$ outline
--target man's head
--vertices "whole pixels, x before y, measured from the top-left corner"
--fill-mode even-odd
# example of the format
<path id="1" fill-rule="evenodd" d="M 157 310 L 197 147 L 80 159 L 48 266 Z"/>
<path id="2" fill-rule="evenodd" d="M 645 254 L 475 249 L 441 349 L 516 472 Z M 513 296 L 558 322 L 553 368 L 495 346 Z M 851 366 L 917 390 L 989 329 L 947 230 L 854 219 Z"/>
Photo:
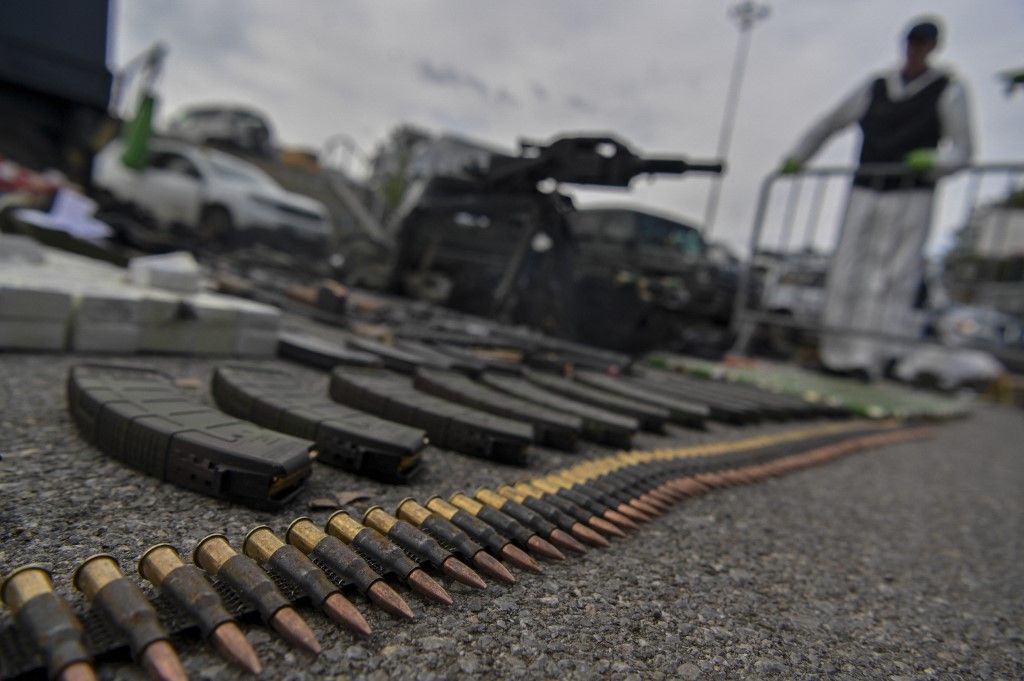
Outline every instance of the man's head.
<path id="1" fill-rule="evenodd" d="M 912 72 L 923 71 L 927 66 L 928 57 L 938 46 L 940 34 L 939 23 L 931 18 L 918 20 L 912 23 L 906 34 L 906 61 L 905 70 Z"/>

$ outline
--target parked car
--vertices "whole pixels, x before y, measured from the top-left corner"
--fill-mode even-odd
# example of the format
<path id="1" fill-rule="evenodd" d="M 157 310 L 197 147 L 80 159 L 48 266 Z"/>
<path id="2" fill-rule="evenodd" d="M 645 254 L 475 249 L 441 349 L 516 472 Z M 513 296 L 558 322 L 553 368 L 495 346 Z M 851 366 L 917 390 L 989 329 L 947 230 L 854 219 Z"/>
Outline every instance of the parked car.
<path id="1" fill-rule="evenodd" d="M 169 133 L 173 136 L 193 144 L 210 145 L 233 151 L 238 151 L 260 157 L 269 158 L 275 156 L 275 144 L 273 130 L 266 116 L 256 110 L 236 105 L 205 105 L 184 109 L 172 118 L 169 125 Z"/>
<path id="2" fill-rule="evenodd" d="M 111 194 L 115 200 L 134 205 L 150 215 L 159 227 L 168 229 L 179 224 L 195 229 L 204 241 L 236 241 L 257 230 L 322 244 L 330 240 L 330 225 L 327 211 L 322 203 L 306 196 L 285 190 L 259 168 L 226 153 L 181 143 L 161 140 L 152 143 L 147 167 L 140 171 L 129 169 L 121 163 L 122 145 L 118 140 L 104 148 L 97 156 L 94 167 L 94 181 L 98 188 Z"/>
<path id="3" fill-rule="evenodd" d="M 618 320 L 615 327 L 624 331 L 623 340 L 612 347 L 635 349 L 626 339 L 642 338 L 650 345 L 669 345 L 692 352 L 713 354 L 727 348 L 730 341 L 728 327 L 738 284 L 739 262 L 722 244 L 709 245 L 697 227 L 681 220 L 628 206 L 587 207 L 572 213 L 569 219 L 577 249 L 576 268 L 577 285 L 582 293 L 578 304 L 585 338 L 600 331 L 609 335 L 607 320 L 610 316 Z"/>

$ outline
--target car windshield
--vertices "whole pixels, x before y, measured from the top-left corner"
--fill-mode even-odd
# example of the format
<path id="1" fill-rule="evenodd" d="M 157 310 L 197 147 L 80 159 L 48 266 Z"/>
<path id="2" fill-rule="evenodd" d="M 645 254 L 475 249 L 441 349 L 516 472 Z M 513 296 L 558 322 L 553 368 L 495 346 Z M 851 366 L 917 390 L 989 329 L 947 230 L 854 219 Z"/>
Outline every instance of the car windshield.
<path id="1" fill-rule="evenodd" d="M 637 218 L 637 231 L 636 238 L 639 245 L 646 246 L 652 246 L 671 249 L 684 255 L 699 256 L 703 254 L 704 248 L 703 238 L 697 230 L 674 222 L 651 215 L 639 214 Z"/>

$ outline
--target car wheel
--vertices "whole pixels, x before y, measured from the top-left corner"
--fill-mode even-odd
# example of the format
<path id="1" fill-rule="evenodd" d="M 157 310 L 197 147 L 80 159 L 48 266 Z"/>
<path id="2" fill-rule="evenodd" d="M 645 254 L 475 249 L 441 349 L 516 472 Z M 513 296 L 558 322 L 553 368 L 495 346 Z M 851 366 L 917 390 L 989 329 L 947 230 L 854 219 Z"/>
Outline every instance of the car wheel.
<path id="1" fill-rule="evenodd" d="M 204 209 L 201 214 L 198 227 L 198 235 L 201 241 L 209 243 L 225 242 L 233 232 L 234 226 L 232 217 L 228 210 L 221 206 L 209 206 Z"/>

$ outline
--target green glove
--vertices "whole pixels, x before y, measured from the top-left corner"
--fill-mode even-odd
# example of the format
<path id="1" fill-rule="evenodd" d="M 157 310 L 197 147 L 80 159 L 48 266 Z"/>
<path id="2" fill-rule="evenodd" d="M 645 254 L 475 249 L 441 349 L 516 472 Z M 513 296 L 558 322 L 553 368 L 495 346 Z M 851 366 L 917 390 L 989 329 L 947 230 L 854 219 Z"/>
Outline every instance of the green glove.
<path id="1" fill-rule="evenodd" d="M 135 118 L 125 127 L 123 135 L 124 143 L 124 149 L 121 160 L 125 166 L 134 170 L 141 170 L 145 168 L 148 159 L 149 143 L 152 136 L 154 111 L 156 103 L 155 97 L 147 92 L 142 96 Z"/>
<path id="2" fill-rule="evenodd" d="M 936 155 L 933 149 L 918 149 L 908 153 L 904 158 L 904 162 L 910 170 L 916 173 L 921 174 L 929 172 L 935 169 L 936 165 Z"/>
<path id="3" fill-rule="evenodd" d="M 780 171 L 783 175 L 791 175 L 800 172 L 802 168 L 802 164 L 794 159 L 788 157 L 782 164 Z"/>

